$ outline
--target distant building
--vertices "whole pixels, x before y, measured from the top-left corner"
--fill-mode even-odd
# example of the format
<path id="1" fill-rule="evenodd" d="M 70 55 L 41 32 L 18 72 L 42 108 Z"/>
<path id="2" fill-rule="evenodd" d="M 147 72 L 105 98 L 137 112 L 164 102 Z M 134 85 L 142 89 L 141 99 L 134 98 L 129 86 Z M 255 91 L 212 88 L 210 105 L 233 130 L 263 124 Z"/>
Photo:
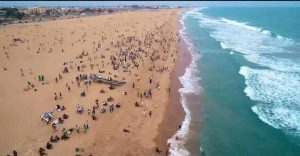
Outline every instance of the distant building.
<path id="1" fill-rule="evenodd" d="M 37 13 L 42 14 L 44 14 L 46 10 L 46 7 L 37 7 Z"/>
<path id="2" fill-rule="evenodd" d="M 33 14 L 37 13 L 40 14 L 44 14 L 46 12 L 47 8 L 42 6 L 36 6 L 34 7 L 28 7 L 26 12 L 29 14 Z"/>

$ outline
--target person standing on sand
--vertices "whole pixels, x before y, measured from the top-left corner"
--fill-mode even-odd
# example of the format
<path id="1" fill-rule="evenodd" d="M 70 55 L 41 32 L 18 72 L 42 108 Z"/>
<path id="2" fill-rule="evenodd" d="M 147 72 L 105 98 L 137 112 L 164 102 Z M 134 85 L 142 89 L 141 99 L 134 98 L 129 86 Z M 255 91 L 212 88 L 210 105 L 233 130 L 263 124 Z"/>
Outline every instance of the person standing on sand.
<path id="1" fill-rule="evenodd" d="M 158 149 L 160 148 L 156 147 L 156 153 L 161 153 L 162 151 Z"/>
<path id="2" fill-rule="evenodd" d="M 169 147 L 166 151 L 166 156 L 170 155 L 169 154 Z"/>
<path id="3" fill-rule="evenodd" d="M 80 132 L 80 128 L 76 123 L 75 128 L 76 132 L 79 133 Z"/>
<path id="4" fill-rule="evenodd" d="M 24 76 L 23 69 L 21 67 L 21 76 Z"/>
<path id="5" fill-rule="evenodd" d="M 88 124 L 84 124 L 83 127 L 84 133 L 86 134 L 89 128 Z"/>
<path id="6" fill-rule="evenodd" d="M 136 89 L 137 87 L 137 97 L 139 97 L 140 87 L 139 89 L 139 85 L 138 83 Z"/>
<path id="7" fill-rule="evenodd" d="M 16 150 L 13 150 L 13 156 L 17 156 L 18 155 Z"/>
<path id="8" fill-rule="evenodd" d="M 46 155 L 45 150 L 44 148 L 40 147 L 39 150 L 39 155 L 42 156 Z"/>
<path id="9" fill-rule="evenodd" d="M 149 84 L 153 83 L 152 82 L 152 78 L 153 77 L 149 76 Z"/>
<path id="10" fill-rule="evenodd" d="M 55 91 L 54 96 L 56 97 L 54 97 L 56 101 L 57 99 L 57 95 Z"/>

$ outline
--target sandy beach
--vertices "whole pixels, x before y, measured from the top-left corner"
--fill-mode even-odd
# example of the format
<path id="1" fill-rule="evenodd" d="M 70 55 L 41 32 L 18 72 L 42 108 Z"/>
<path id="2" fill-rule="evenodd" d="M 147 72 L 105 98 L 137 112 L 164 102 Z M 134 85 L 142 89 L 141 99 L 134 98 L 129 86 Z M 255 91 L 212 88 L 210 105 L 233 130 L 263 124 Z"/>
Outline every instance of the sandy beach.
<path id="1" fill-rule="evenodd" d="M 0 84 L 1 88 L 0 95 L 0 155 L 12 154 L 15 149 L 19 155 L 41 155 L 45 152 L 49 155 L 153 155 L 159 154 L 166 155 L 166 139 L 174 134 L 161 132 L 161 123 L 167 125 L 164 119 L 173 102 L 169 98 L 177 95 L 171 84 L 174 74 L 175 65 L 178 55 L 178 18 L 179 20 L 178 9 L 170 9 L 166 10 L 146 10 L 122 12 L 114 14 L 22 24 L 4 26 L 0 28 L 1 70 Z M 183 117 L 183 113 L 178 102 L 176 108 L 180 114 L 172 119 L 174 123 L 169 125 L 168 131 L 175 133 Z M 111 85 L 94 81 L 100 76 L 110 83 L 114 80 L 121 82 L 127 82 L 119 85 Z M 46 112 L 52 112 L 52 119 L 48 124 L 40 118 Z M 59 140 L 55 142 L 50 142 L 50 136 L 58 136 Z M 47 149 L 47 142 L 52 145 L 52 149 Z M 154 138 L 164 135 L 160 141 Z M 61 109 L 62 105 L 66 109 Z"/>

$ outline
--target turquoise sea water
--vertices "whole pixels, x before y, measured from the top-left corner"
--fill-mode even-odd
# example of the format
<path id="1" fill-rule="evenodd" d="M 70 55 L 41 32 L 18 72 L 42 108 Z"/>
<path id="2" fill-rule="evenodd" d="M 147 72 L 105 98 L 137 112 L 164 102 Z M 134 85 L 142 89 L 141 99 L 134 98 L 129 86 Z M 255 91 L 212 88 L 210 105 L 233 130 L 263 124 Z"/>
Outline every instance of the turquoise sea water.
<path id="1" fill-rule="evenodd" d="M 199 155 L 191 146 L 195 144 L 203 149 L 206 155 L 216 156 L 220 155 L 225 156 L 241 155 L 246 156 L 260 155 L 285 156 L 300 156 L 300 26 L 300 8 L 230 8 L 219 8 L 207 8 L 184 12 L 182 21 L 186 35 L 192 47 L 195 56 L 200 57 L 195 60 L 196 71 L 192 74 L 195 78 L 189 78 L 194 81 L 197 77 L 197 83 L 201 88 L 201 92 L 198 96 L 200 112 L 193 111 L 198 109 L 190 109 L 189 113 L 191 117 L 187 138 L 197 138 L 201 142 L 196 142 L 192 139 L 187 139 L 185 146 L 190 155 Z M 200 123 L 200 128 L 195 136 L 194 124 Z"/>

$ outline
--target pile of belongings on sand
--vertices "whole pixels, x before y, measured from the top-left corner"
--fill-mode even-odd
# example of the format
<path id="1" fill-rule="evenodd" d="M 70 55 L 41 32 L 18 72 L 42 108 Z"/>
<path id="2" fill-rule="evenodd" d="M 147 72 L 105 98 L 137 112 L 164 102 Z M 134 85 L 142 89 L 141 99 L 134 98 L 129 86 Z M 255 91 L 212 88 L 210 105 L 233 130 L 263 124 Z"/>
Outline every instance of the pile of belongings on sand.
<path id="1" fill-rule="evenodd" d="M 41 119 L 47 122 L 48 124 L 52 118 L 52 113 L 54 112 L 46 112 L 41 115 Z"/>

